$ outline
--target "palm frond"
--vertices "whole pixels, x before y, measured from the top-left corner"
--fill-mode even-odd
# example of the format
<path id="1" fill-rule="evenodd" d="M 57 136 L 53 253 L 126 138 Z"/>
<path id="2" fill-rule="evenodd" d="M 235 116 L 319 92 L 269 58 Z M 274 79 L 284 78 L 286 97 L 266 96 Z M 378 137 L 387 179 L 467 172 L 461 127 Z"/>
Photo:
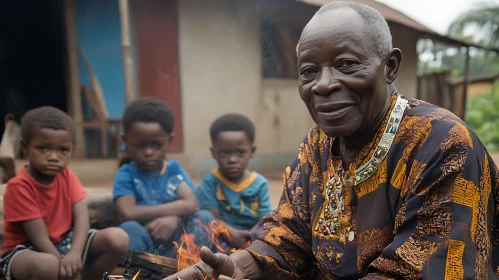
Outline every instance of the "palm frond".
<path id="1" fill-rule="evenodd" d="M 485 7 L 482 6 L 467 12 L 461 15 L 453 22 L 449 28 L 448 33 L 453 36 L 462 37 L 466 28 L 471 27 L 476 28 L 475 36 L 472 37 L 476 40 L 481 37 L 483 38 L 483 43 L 492 48 L 499 48 L 499 6 Z"/>

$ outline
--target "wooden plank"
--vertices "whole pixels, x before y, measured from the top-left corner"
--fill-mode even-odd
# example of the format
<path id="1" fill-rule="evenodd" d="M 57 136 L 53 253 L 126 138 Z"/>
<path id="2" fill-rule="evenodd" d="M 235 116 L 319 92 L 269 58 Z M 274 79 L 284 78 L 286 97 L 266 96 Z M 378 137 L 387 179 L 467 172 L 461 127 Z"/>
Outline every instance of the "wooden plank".
<path id="1" fill-rule="evenodd" d="M 169 152 L 183 152 L 182 101 L 179 73 L 178 19 L 177 10 L 178 1 L 172 0 L 168 1 L 160 0 L 130 0 L 129 3 L 134 32 L 134 42 L 138 90 L 138 96 L 150 96 L 158 98 L 169 104 L 173 109 L 175 113 L 175 126 L 174 130 L 175 138 L 169 145 Z"/>
<path id="2" fill-rule="evenodd" d="M 465 70 L 464 74 L 463 91 L 462 108 L 461 115 L 457 117 L 459 117 L 464 120 L 466 112 L 466 110 L 468 90 L 470 71 L 470 58 L 469 47 L 467 47 L 466 50 Z"/>
<path id="3" fill-rule="evenodd" d="M 14 159 L 19 155 L 20 150 L 20 146 L 21 132 L 19 124 L 15 120 L 13 114 L 7 114 L 5 117 L 5 128 L 1 139 L 0 146 L 0 157 L 6 157 Z"/>
<path id="4" fill-rule="evenodd" d="M 153 280 L 161 280 L 177 272 L 177 260 L 169 258 L 137 251 L 130 250 L 127 258 L 125 271 L 122 275 L 127 279 L 132 279 L 137 273 L 140 269 L 140 273 L 136 280 L 144 280 L 148 279 Z"/>
<path id="5" fill-rule="evenodd" d="M 13 158 L 7 157 L 1 157 L 0 155 L 0 184 L 5 184 L 5 183 L 16 175 L 15 168 L 15 162 Z"/>
<path id="6" fill-rule="evenodd" d="M 90 86 L 86 84 L 82 86 L 82 92 L 84 96 L 89 103 L 92 110 L 99 121 L 105 121 L 107 118 L 104 111 L 103 111 L 101 106 L 100 106 L 98 98 L 95 93 Z"/>
<path id="7" fill-rule="evenodd" d="M 74 156 L 78 158 L 83 158 L 85 153 L 85 149 L 84 134 L 82 125 L 83 117 L 83 110 L 82 106 L 79 76 L 78 65 L 78 55 L 77 38 L 75 12 L 74 0 L 67 0 L 63 1 L 64 7 L 65 27 L 67 54 L 66 76 L 68 97 L 68 110 L 69 114 L 73 119 L 77 125 L 76 130 L 76 144 Z"/>
<path id="8" fill-rule="evenodd" d="M 78 43 L 79 49 L 84 62 L 91 80 L 92 88 L 95 95 L 98 103 L 99 109 L 107 120 L 108 116 L 109 117 L 105 100 L 104 94 L 99 80 L 92 67 L 89 59 L 83 47 L 80 43 Z"/>
<path id="9" fill-rule="evenodd" d="M 129 5 L 128 0 L 119 0 L 119 6 L 121 26 L 121 34 L 123 54 L 124 71 L 125 87 L 125 96 L 126 104 L 128 104 L 135 99 L 135 94 L 133 93 L 132 72 L 132 65 L 130 37 L 130 30 L 129 9 Z"/>

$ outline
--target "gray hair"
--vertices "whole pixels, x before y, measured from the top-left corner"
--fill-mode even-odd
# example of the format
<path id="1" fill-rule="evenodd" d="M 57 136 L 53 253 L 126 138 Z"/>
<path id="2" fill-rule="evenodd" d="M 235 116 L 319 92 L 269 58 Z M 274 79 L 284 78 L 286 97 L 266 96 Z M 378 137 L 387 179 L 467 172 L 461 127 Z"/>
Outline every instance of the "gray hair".
<path id="1" fill-rule="evenodd" d="M 364 21 L 366 34 L 372 38 L 374 42 L 379 56 L 383 59 L 388 54 L 393 47 L 392 44 L 392 36 L 388 25 L 386 21 L 379 11 L 366 5 L 355 2 L 347 2 L 337 1 L 339 2 L 334 2 L 324 5 L 315 13 L 314 17 L 325 14 L 327 12 L 345 8 L 349 8 L 357 12 L 361 16 Z M 296 48 L 297 55 L 298 54 L 299 42 Z"/>

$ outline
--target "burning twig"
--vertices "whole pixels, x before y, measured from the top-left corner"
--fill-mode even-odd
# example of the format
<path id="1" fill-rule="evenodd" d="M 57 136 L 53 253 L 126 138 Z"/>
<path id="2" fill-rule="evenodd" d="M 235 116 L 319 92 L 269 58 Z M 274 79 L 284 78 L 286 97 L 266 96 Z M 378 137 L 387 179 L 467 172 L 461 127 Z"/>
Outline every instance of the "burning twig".
<path id="1" fill-rule="evenodd" d="M 141 270 L 139 268 L 139 270 L 132 279 L 132 280 L 136 280 L 139 275 Z"/>
<path id="2" fill-rule="evenodd" d="M 131 279 L 136 276 L 136 280 L 148 279 L 149 280 L 161 280 L 177 272 L 177 261 L 174 259 L 151 254 L 135 251 L 131 250 L 125 262 L 125 266 L 126 268 L 123 274 L 124 279 Z M 140 269 L 140 274 L 137 273 Z"/>

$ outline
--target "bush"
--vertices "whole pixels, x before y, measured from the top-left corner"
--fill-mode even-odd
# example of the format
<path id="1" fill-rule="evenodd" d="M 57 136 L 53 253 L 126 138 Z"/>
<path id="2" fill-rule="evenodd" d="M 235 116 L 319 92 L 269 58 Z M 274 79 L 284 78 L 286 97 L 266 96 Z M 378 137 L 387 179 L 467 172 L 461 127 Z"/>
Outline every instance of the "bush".
<path id="1" fill-rule="evenodd" d="M 495 83 L 492 88 L 491 92 L 488 93 L 481 97 L 476 97 L 468 100 L 465 120 L 469 126 L 473 129 L 489 151 L 499 151 L 499 83 Z"/>

